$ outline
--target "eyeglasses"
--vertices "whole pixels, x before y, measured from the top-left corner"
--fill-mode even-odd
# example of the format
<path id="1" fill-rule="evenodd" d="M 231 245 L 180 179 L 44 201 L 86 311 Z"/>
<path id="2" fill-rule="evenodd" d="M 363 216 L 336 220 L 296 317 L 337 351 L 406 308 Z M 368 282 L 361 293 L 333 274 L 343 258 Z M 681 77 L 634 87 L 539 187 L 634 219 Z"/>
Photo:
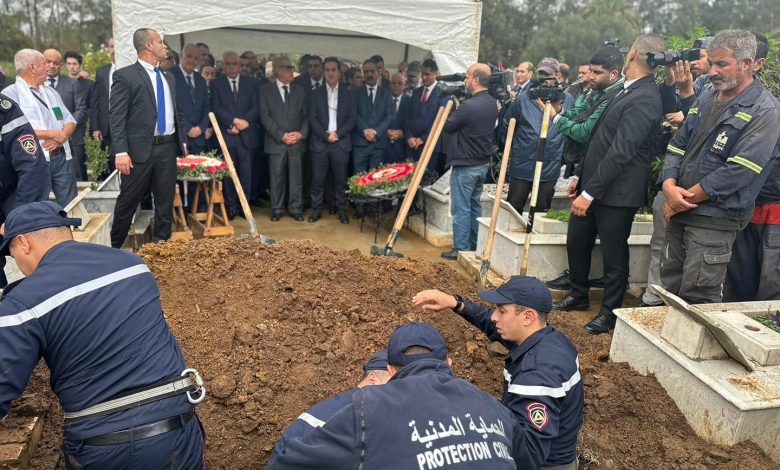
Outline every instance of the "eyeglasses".
<path id="1" fill-rule="evenodd" d="M 292 70 L 294 69 L 293 65 L 281 65 L 277 68 L 284 69 Z"/>

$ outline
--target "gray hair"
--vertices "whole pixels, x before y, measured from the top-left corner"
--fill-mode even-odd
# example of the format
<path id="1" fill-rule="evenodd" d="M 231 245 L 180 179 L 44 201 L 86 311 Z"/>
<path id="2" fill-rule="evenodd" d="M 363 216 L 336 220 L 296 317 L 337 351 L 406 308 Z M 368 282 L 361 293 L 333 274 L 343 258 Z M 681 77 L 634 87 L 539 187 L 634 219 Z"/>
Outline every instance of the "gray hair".
<path id="1" fill-rule="evenodd" d="M 42 53 L 36 50 L 32 49 L 22 49 L 17 52 L 14 57 L 14 64 L 17 73 L 21 73 L 25 71 L 27 67 L 35 63 L 40 59 L 44 57 Z"/>
<path id="2" fill-rule="evenodd" d="M 291 63 L 290 59 L 286 56 L 279 56 L 272 59 L 272 68 L 274 75 L 275 75 L 277 71 L 284 62 Z"/>
<path id="3" fill-rule="evenodd" d="M 149 28 L 142 28 L 137 30 L 133 34 L 133 45 L 137 53 L 139 53 L 145 49 L 145 45 L 152 42 L 151 32 L 157 32 L 153 29 Z"/>
<path id="4" fill-rule="evenodd" d="M 708 52 L 718 49 L 725 49 L 730 50 L 738 61 L 750 59 L 751 61 L 755 58 L 757 47 L 757 43 L 755 35 L 749 31 L 741 30 L 723 30 L 715 35 L 708 47 Z"/>
<path id="5" fill-rule="evenodd" d="M 236 56 L 234 57 L 239 58 L 239 54 L 237 52 L 230 50 L 223 52 L 223 60 L 227 57 L 231 57 Z"/>

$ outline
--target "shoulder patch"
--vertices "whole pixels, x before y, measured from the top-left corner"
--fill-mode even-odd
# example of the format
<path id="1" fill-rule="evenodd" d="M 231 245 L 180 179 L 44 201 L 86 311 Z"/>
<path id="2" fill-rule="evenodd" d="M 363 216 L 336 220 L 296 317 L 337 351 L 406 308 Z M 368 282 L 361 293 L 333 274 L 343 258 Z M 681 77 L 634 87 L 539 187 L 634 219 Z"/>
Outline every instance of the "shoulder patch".
<path id="1" fill-rule="evenodd" d="M 20 146 L 23 151 L 30 155 L 34 158 L 37 158 L 38 144 L 37 140 L 35 136 L 31 134 L 23 134 L 16 139 Z"/>
<path id="2" fill-rule="evenodd" d="M 6 99 L 2 99 L 1 101 L 0 99 L 0 109 L 5 112 L 10 110 L 12 108 L 13 104 L 10 100 Z"/>
<path id="3" fill-rule="evenodd" d="M 545 428 L 548 423 L 548 417 L 547 406 L 541 403 L 537 402 L 532 402 L 525 407 L 528 413 L 528 420 L 537 430 L 541 431 Z"/>

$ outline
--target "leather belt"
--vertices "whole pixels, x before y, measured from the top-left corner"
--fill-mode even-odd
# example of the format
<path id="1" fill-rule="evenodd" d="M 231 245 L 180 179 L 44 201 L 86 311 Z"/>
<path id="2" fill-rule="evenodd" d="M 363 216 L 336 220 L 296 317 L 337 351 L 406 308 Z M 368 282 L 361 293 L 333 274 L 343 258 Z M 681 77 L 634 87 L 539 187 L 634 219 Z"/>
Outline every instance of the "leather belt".
<path id="1" fill-rule="evenodd" d="M 195 416 L 195 411 L 191 411 L 155 422 L 128 429 L 105 434 L 89 438 L 83 441 L 84 445 L 95 446 L 102 446 L 122 444 L 130 442 L 131 440 L 136 441 L 153 437 L 182 428 L 185 425 Z"/>
<path id="2" fill-rule="evenodd" d="M 175 134 L 170 134 L 168 135 L 162 135 L 154 136 L 153 145 L 158 145 L 170 143 L 174 143 L 178 140 Z"/>

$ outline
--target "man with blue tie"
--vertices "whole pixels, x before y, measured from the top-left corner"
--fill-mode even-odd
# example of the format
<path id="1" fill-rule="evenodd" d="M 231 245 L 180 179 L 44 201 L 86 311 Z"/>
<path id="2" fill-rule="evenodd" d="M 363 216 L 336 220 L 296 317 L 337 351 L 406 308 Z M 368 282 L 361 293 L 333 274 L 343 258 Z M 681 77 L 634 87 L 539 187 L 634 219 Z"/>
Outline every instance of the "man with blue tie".
<path id="1" fill-rule="evenodd" d="M 153 238 L 155 242 L 169 239 L 171 235 L 173 206 L 177 173 L 176 158 L 179 153 L 181 139 L 182 118 L 178 113 L 175 100 L 176 84 L 174 77 L 157 66 L 167 57 L 167 47 L 156 30 L 145 28 L 134 31 L 133 42 L 139 61 L 115 71 L 110 92 L 109 125 L 112 142 L 111 149 L 115 156 L 115 167 L 122 175 L 120 191 L 115 208 L 113 225 L 111 231 L 112 247 L 121 248 L 127 235 L 139 203 L 152 190 L 155 209 Z"/>
<path id="2" fill-rule="evenodd" d="M 192 154 L 198 154 L 204 151 L 206 140 L 204 135 L 209 126 L 208 113 L 210 109 L 208 91 L 205 79 L 195 70 L 200 61 L 200 50 L 193 44 L 187 44 L 182 51 L 180 66 L 173 67 L 168 71 L 176 78 L 177 84 L 176 104 L 184 117 L 183 130 L 186 134 L 187 151 Z"/>
<path id="3" fill-rule="evenodd" d="M 253 157 L 259 144 L 258 122 L 260 117 L 258 104 L 259 82 L 253 77 L 240 75 L 240 63 L 238 54 L 232 51 L 223 53 L 223 74 L 216 78 L 211 86 L 212 108 L 225 137 L 225 142 L 234 162 L 239 179 L 245 192 L 249 192 L 251 188 Z M 233 219 L 240 210 L 236 189 L 229 179 L 225 183 L 229 219 Z"/>
<path id="4" fill-rule="evenodd" d="M 384 163 L 387 140 L 386 133 L 393 119 L 392 99 L 387 89 L 381 86 L 379 82 L 380 78 L 376 63 L 372 59 L 368 59 L 363 64 L 364 86 L 355 90 L 355 95 L 357 110 L 357 119 L 353 134 L 353 167 L 354 173 L 361 173 L 376 168 Z"/>
<path id="5" fill-rule="evenodd" d="M 404 139 L 404 127 L 410 101 L 410 97 L 405 92 L 407 84 L 407 77 L 402 73 L 396 73 L 391 76 L 389 88 L 391 92 L 391 98 L 393 117 L 390 126 L 387 131 L 387 136 L 389 141 L 385 159 L 387 163 L 398 163 L 402 162 L 406 159 L 406 155 Z"/>
<path id="6" fill-rule="evenodd" d="M 437 83 L 438 67 L 434 59 L 427 59 L 422 63 L 421 78 L 422 85 L 413 92 L 404 131 L 404 137 L 408 146 L 407 154 L 415 160 L 419 159 L 425 144 L 433 130 L 433 124 L 439 108 L 445 102 L 440 98 L 441 88 Z M 426 172 L 440 173 L 443 168 L 439 161 L 441 146 L 441 140 L 436 146 L 427 166 Z"/>

